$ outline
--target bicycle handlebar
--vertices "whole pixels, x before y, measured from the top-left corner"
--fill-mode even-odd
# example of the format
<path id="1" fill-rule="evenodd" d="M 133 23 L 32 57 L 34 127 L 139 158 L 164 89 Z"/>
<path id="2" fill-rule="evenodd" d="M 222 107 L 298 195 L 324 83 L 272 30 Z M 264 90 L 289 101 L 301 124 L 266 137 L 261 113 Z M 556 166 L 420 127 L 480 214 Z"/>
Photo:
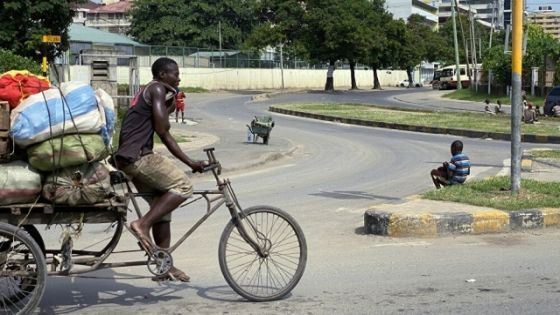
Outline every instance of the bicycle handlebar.
<path id="1" fill-rule="evenodd" d="M 221 165 L 217 160 L 215 157 L 214 153 L 214 149 L 212 146 L 211 148 L 207 148 L 203 150 L 207 155 L 208 159 L 209 165 L 203 168 L 201 172 L 202 173 L 216 169 L 217 169 L 217 175 L 220 175 L 222 170 Z"/>

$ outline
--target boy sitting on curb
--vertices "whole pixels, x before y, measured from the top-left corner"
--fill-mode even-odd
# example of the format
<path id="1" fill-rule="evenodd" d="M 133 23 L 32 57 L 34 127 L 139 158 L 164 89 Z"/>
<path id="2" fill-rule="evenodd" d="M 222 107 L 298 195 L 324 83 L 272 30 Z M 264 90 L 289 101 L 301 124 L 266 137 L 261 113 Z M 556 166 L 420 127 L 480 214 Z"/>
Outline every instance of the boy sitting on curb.
<path id="1" fill-rule="evenodd" d="M 470 173 L 470 161 L 467 155 L 462 153 L 463 147 L 463 143 L 457 139 L 451 145 L 451 151 L 452 157 L 449 162 L 443 162 L 443 166 L 431 171 L 431 177 L 433 182 L 437 189 L 441 188 L 441 186 L 460 184 L 464 183 L 467 177 Z"/>

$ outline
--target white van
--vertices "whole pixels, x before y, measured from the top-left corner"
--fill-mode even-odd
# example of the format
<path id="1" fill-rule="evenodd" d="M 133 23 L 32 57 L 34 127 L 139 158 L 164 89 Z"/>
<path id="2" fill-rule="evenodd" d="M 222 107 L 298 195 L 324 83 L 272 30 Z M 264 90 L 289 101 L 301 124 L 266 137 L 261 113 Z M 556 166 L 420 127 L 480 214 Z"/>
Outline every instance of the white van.
<path id="1" fill-rule="evenodd" d="M 441 75 L 439 81 L 439 90 L 448 89 L 457 89 L 456 68 L 455 64 L 450 66 L 447 66 L 441 69 Z M 459 75 L 462 87 L 468 88 L 470 85 L 469 75 L 467 73 L 467 64 L 459 64 Z M 482 70 L 482 65 L 478 63 L 477 67 L 478 71 L 477 71 L 479 76 L 481 68 Z M 469 67 L 469 72 L 472 76 L 473 71 L 472 67 Z"/>

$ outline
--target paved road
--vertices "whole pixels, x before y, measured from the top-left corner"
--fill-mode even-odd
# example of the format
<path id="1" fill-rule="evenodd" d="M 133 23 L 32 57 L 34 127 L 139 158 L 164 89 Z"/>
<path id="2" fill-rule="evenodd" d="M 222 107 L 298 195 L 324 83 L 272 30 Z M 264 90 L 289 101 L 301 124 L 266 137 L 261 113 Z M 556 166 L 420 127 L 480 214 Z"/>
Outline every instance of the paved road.
<path id="1" fill-rule="evenodd" d="M 260 149 L 297 147 L 290 156 L 253 169 L 229 173 L 243 206 L 270 204 L 287 210 L 298 220 L 306 234 L 309 250 L 308 267 L 301 282 L 288 299 L 267 303 L 245 303 L 227 286 L 220 273 L 217 260 L 218 239 L 227 219 L 226 213 L 219 213 L 202 226 L 174 257 L 177 265 L 187 270 L 193 279 L 191 284 L 156 284 L 145 278 L 146 272 L 143 267 L 98 272 L 90 275 L 104 279 L 74 278 L 51 278 L 41 308 L 44 314 L 105 314 L 118 308 L 119 314 L 227 314 L 325 314 L 518 313 L 556 314 L 560 299 L 558 230 L 535 233 L 447 238 L 431 240 L 399 239 L 362 235 L 363 211 L 372 204 L 400 201 L 410 195 L 432 189 L 426 171 L 448 158 L 449 145 L 455 137 L 359 127 L 274 115 L 276 123 L 269 147 L 242 144 L 246 125 L 255 114 L 265 113 L 268 104 L 290 100 L 321 101 L 333 98 L 346 101 L 343 97 L 373 100 L 390 99 L 392 91 L 333 94 L 302 94 L 281 96 L 265 102 L 248 102 L 249 95 L 225 94 L 191 95 L 189 116 L 200 123 L 196 126 L 178 127 L 188 130 L 216 133 L 221 139 L 214 145 L 226 168 L 236 148 L 256 155 Z M 500 170 L 509 154 L 509 142 L 463 138 L 477 176 L 491 175 Z M 186 209 L 174 213 L 175 222 L 174 239 L 182 227 L 191 224 L 203 211 Z M 87 243 L 102 238 L 101 229 L 96 227 L 85 231 L 79 242 Z M 209 178 L 198 176 L 193 179 L 197 188 L 212 187 Z M 121 249 L 134 247 L 131 237 L 125 236 Z M 133 254 L 123 254 L 123 259 Z"/>

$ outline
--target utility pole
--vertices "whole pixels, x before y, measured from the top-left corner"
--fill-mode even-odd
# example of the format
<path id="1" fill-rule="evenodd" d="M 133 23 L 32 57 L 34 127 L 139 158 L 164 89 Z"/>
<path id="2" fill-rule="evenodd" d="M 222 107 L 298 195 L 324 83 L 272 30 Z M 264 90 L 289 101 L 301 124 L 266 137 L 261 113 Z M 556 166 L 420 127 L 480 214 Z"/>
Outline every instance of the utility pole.
<path id="1" fill-rule="evenodd" d="M 490 32 L 489 44 L 489 48 L 493 47 L 492 46 L 492 41 L 495 24 L 496 6 L 496 1 L 499 1 L 497 0 L 496 0 L 492 2 L 492 16 Z"/>
<path id="2" fill-rule="evenodd" d="M 518 195 L 521 187 L 521 135 L 520 131 L 521 117 L 521 108 L 522 104 L 521 95 L 522 55 L 523 35 L 523 22 L 524 0 L 513 0 L 512 21 L 513 32 L 512 49 L 512 95 L 511 118 L 511 190 L 513 195 Z"/>
<path id="3" fill-rule="evenodd" d="M 280 43 L 280 59 L 281 77 L 281 89 L 283 90 L 285 89 L 284 78 L 284 74 L 283 57 L 283 43 Z"/>
<path id="4" fill-rule="evenodd" d="M 471 88 L 475 85 L 476 77 L 476 45 L 475 41 L 474 22 L 474 15 L 471 9 L 470 4 L 469 6 L 469 10 L 470 30 L 469 28 L 470 33 L 471 41 L 470 39 L 471 45 L 471 58 L 472 70 L 471 70 L 473 75 L 471 78 Z"/>
<path id="5" fill-rule="evenodd" d="M 223 68 L 223 62 L 222 57 L 223 59 L 222 52 L 222 40 L 221 25 L 221 21 L 219 21 L 218 28 L 219 41 L 219 45 L 220 63 L 220 67 Z"/>
<path id="6" fill-rule="evenodd" d="M 462 87 L 460 77 L 459 57 L 457 33 L 456 23 L 455 4 L 455 0 L 451 0 L 451 10 L 452 18 L 453 30 L 454 42 L 455 54 L 456 72 L 457 88 L 458 90 L 462 89 Z"/>

